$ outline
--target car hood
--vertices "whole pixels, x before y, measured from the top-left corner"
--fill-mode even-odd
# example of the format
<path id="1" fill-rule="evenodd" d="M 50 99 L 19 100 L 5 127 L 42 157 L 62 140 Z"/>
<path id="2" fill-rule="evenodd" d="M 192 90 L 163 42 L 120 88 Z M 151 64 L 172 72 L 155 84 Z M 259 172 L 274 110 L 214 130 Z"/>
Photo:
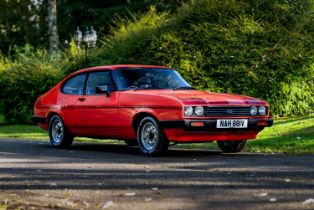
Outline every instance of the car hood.
<path id="1" fill-rule="evenodd" d="M 267 103 L 261 100 L 254 98 L 246 96 L 240 95 L 230 94 L 220 93 L 216 93 L 194 90 L 190 90 L 186 91 L 169 91 L 161 93 L 160 94 L 160 95 L 171 96 L 169 97 L 174 97 L 181 101 L 182 103 L 192 105 L 198 104 L 209 105 L 248 105 L 252 104 L 259 105 L 267 105 Z"/>

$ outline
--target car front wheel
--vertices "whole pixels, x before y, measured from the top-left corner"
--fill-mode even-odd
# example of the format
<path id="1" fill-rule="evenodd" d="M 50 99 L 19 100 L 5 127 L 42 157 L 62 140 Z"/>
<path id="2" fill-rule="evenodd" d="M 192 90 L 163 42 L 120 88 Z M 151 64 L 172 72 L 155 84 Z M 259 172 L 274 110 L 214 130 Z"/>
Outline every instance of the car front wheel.
<path id="1" fill-rule="evenodd" d="M 73 136 L 70 134 L 65 126 L 63 121 L 59 116 L 55 115 L 50 119 L 49 128 L 49 134 L 50 142 L 53 147 L 60 148 L 66 148 L 70 147 L 73 141 Z"/>
<path id="2" fill-rule="evenodd" d="M 230 153 L 235 153 L 239 152 L 243 150 L 246 144 L 246 140 L 235 140 L 233 141 L 217 141 L 217 143 L 219 147 L 223 152 Z"/>
<path id="3" fill-rule="evenodd" d="M 160 127 L 158 122 L 153 118 L 148 116 L 149 117 L 144 117 L 139 124 L 137 131 L 137 140 L 141 153 L 147 156 L 155 156 L 159 155 L 163 152 L 166 151 L 169 145 L 169 141 L 166 138 L 161 128 Z"/>

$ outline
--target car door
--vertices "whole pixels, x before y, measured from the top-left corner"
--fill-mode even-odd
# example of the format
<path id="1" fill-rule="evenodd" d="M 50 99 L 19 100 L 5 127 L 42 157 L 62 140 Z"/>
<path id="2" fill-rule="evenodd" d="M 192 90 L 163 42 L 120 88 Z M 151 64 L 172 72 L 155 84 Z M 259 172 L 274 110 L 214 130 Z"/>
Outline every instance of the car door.
<path id="1" fill-rule="evenodd" d="M 118 106 L 119 94 L 115 89 L 110 71 L 98 71 L 89 73 L 87 78 L 85 92 L 83 96 L 79 98 L 76 104 L 76 120 L 79 127 L 78 131 L 80 136 L 111 138 L 117 136 L 117 124 L 116 120 Z M 96 91 L 100 87 L 107 87 L 108 91 L 108 95 L 104 92 Z"/>
<path id="2" fill-rule="evenodd" d="M 83 96 L 84 84 L 85 84 L 86 74 L 79 74 L 70 78 L 63 84 L 61 88 L 61 92 L 58 97 L 58 103 L 56 104 L 61 104 L 61 112 L 62 118 L 66 125 L 69 130 L 74 134 L 77 127 L 77 126 L 75 106 L 79 98 Z"/>

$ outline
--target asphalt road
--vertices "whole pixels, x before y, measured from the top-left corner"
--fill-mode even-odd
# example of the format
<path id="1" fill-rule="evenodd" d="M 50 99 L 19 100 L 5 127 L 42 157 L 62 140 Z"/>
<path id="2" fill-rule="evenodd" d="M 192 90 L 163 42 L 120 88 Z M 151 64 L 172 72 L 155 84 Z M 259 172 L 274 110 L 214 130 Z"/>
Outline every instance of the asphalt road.
<path id="1" fill-rule="evenodd" d="M 0 208 L 45 209 L 147 209 L 153 210 L 158 209 L 289 209 L 314 209 L 314 185 L 314 156 L 296 156 L 290 155 L 249 153 L 233 154 L 223 154 L 217 151 L 209 150 L 187 150 L 171 148 L 165 156 L 156 158 L 150 158 L 141 156 L 137 148 L 103 143 L 75 143 L 70 150 L 55 149 L 51 148 L 48 142 L 23 140 L 1 140 L 0 142 Z"/>

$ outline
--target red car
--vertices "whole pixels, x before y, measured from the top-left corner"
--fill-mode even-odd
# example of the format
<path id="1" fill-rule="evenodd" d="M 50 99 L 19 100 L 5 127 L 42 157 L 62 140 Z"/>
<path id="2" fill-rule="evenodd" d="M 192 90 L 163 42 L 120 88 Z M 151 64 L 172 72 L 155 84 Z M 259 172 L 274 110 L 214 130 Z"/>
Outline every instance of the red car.
<path id="1" fill-rule="evenodd" d="M 71 74 L 46 93 L 38 98 L 34 106 L 34 114 L 32 121 L 39 124 L 41 128 L 48 130 L 52 146 L 60 148 L 69 147 L 76 136 L 98 138 L 122 139 L 129 145 L 138 145 L 142 153 L 149 156 L 158 155 L 168 148 L 169 142 L 184 143 L 217 141 L 219 147 L 225 152 L 239 152 L 244 148 L 247 140 L 256 138 L 257 134 L 265 127 L 273 125 L 269 115 L 269 106 L 267 102 L 246 96 L 207 92 L 196 90 L 185 81 L 176 70 L 162 66 L 140 65 L 113 65 L 111 66 L 101 66 L 84 69 Z"/>

